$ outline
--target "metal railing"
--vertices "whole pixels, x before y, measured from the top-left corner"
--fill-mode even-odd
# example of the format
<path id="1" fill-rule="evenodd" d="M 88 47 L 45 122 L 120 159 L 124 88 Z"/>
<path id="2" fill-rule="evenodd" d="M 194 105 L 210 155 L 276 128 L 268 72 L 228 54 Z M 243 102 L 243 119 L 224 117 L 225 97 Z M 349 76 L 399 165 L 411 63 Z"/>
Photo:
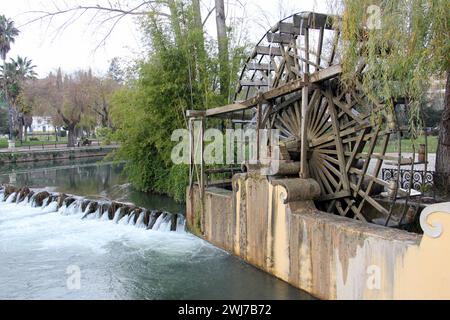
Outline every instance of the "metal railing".
<path id="1" fill-rule="evenodd" d="M 440 173 L 433 171 L 415 170 L 401 169 L 400 172 L 399 183 L 401 188 L 408 189 L 412 178 L 411 188 L 433 197 L 440 196 L 448 196 L 450 191 L 449 187 L 450 173 Z M 394 168 L 382 168 L 382 179 L 386 181 L 397 179 L 398 170 Z"/>
<path id="2" fill-rule="evenodd" d="M 21 142 L 16 143 L 15 150 L 17 151 L 30 150 L 28 151 L 35 150 L 58 149 L 70 148 L 67 146 L 67 142 L 64 142 L 54 141 L 54 143 L 36 143 L 25 145 L 24 146 Z M 91 143 L 88 145 L 79 145 L 75 144 L 74 148 L 89 147 L 96 146 L 100 146 L 101 142 L 100 140 L 96 139 L 94 140 L 90 140 Z M 11 150 L 6 147 L 0 149 L 0 153 L 3 149 L 4 152 Z"/>

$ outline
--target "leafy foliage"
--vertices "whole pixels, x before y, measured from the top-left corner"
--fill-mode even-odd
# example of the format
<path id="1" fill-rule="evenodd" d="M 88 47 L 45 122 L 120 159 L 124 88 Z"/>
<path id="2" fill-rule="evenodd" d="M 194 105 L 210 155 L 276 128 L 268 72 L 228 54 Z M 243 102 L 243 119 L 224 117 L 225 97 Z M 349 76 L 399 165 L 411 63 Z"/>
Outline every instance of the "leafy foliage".
<path id="1" fill-rule="evenodd" d="M 409 123 L 413 137 L 422 124 L 421 115 L 421 107 L 425 102 L 425 93 L 429 87 L 432 77 L 442 78 L 450 66 L 448 55 L 450 48 L 450 30 L 448 25 L 450 17 L 447 0 L 384 0 L 380 1 L 366 0 L 344 0 L 343 28 L 344 52 L 343 56 L 344 82 L 348 85 L 352 85 L 356 77 L 357 66 L 364 60 L 366 66 L 362 81 L 362 86 L 364 91 L 372 101 L 386 103 L 387 107 L 393 108 L 393 101 L 397 98 L 406 98 L 406 103 L 409 109 Z M 374 5 L 381 9 L 380 15 L 374 16 L 374 12 L 367 9 Z M 372 27 L 367 23 L 379 18 L 380 28 Z"/>
<path id="2" fill-rule="evenodd" d="M 4 15 L 0 15 L 0 58 L 5 61 L 6 57 L 6 56 L 9 51 L 11 47 L 11 44 L 15 42 L 15 37 L 19 35 L 19 31 L 15 26 L 14 21 L 5 17 Z"/>
<path id="3" fill-rule="evenodd" d="M 121 144 L 116 158 L 127 160 L 126 169 L 130 180 L 136 188 L 145 191 L 151 191 L 163 193 L 173 196 L 177 201 L 183 201 L 188 179 L 188 169 L 186 165 L 173 165 L 170 154 L 175 143 L 170 141 L 173 130 L 187 127 L 186 110 L 199 110 L 227 103 L 227 96 L 220 93 L 217 53 L 214 49 L 215 45 L 211 40 L 205 39 L 201 26 L 196 18 L 198 13 L 190 4 L 170 0 L 171 19 L 169 24 L 161 22 L 157 16 L 150 16 L 141 22 L 142 28 L 151 47 L 148 57 L 143 61 L 138 62 L 135 67 L 137 75 L 136 79 L 128 81 L 127 85 L 116 93 L 112 102 L 112 118 L 116 130 L 112 138 Z M 231 82 L 237 77 L 237 70 L 244 48 L 232 48 L 230 56 L 230 69 L 233 74 Z"/>

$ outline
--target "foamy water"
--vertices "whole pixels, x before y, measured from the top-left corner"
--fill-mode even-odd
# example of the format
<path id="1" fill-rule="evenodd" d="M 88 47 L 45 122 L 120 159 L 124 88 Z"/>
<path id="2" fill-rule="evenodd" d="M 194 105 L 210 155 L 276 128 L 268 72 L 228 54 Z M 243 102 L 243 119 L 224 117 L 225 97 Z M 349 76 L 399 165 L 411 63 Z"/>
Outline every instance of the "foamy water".
<path id="1" fill-rule="evenodd" d="M 170 230 L 167 216 L 161 214 L 155 223 L 154 230 L 147 230 L 138 216 L 136 224 L 130 223 L 131 217 L 109 220 L 95 213 L 90 215 L 90 219 L 82 219 L 85 214 L 74 206 L 58 210 L 55 201 L 44 207 L 34 207 L 28 202 L 16 203 L 10 198 L 0 202 L 0 298 L 13 299 L 159 299 L 210 299 L 247 298 L 262 299 L 309 298 L 306 294 L 250 266 L 196 237 L 184 231 L 183 219 L 178 219 L 177 232 Z M 74 288 L 70 286 L 74 268 L 80 271 L 80 288 Z"/>

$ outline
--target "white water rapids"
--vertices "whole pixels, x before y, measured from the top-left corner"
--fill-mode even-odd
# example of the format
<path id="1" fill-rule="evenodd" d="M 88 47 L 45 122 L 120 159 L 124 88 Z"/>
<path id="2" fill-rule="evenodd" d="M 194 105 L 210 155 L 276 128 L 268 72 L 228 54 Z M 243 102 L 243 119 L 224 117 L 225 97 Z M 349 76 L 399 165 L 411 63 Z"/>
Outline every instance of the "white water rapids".
<path id="1" fill-rule="evenodd" d="M 169 214 L 160 214 L 150 230 L 143 222 L 144 216 L 140 213 L 137 218 L 133 212 L 120 218 L 120 208 L 116 211 L 112 220 L 96 211 L 86 216 L 81 209 L 81 198 L 67 207 L 57 208 L 57 202 L 52 202 L 42 207 L 34 207 L 32 198 L 16 204 L 12 195 L 5 201 L 0 201 L 0 297 L 4 299 L 241 299 L 303 299 L 309 297 L 296 289 L 246 264 L 232 256 L 185 231 L 185 219 L 177 216 L 175 231 L 169 231 L 173 222 Z M 0 200 L 4 198 L 0 192 Z"/>

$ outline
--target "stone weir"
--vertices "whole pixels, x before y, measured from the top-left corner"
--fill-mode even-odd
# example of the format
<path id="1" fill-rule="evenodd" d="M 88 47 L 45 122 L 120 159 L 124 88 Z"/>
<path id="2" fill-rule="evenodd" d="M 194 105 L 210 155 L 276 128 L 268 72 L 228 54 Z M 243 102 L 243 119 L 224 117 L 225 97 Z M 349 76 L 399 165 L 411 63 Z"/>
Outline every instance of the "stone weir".
<path id="1" fill-rule="evenodd" d="M 117 224 L 133 225 L 137 227 L 157 231 L 164 231 L 185 232 L 185 217 L 181 214 L 175 214 L 158 210 L 148 210 L 129 203 L 101 200 L 93 200 L 81 197 L 59 193 L 52 193 L 45 191 L 39 191 L 33 190 L 27 187 L 18 188 L 13 186 L 0 186 L 0 201 L 24 205 L 28 204 L 33 207 L 50 208 L 64 215 L 72 215 L 79 214 L 82 219 L 92 219 L 111 220 Z"/>

